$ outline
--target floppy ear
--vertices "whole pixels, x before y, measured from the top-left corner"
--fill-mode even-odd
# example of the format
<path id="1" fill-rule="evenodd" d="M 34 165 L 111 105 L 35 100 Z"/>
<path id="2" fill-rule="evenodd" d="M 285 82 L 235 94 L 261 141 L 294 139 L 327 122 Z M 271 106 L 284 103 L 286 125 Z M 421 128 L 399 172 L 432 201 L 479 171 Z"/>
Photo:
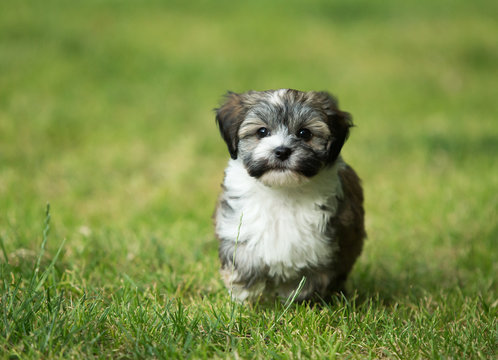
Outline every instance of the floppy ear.
<path id="1" fill-rule="evenodd" d="M 327 121 L 331 134 L 331 138 L 328 151 L 328 158 L 327 162 L 331 164 L 337 159 L 343 146 L 349 135 L 349 130 L 353 125 L 352 119 L 349 113 L 339 110 L 337 100 L 327 92 L 316 92 L 316 97 L 318 98 L 320 106 L 327 116 Z"/>
<path id="2" fill-rule="evenodd" d="M 232 159 L 236 159 L 237 157 L 238 144 L 239 140 L 238 135 L 238 131 L 246 113 L 245 107 L 242 102 L 242 95 L 231 92 L 227 92 L 224 104 L 220 108 L 216 109 L 216 122 L 219 128 L 221 134 L 228 147 L 229 152 Z"/>

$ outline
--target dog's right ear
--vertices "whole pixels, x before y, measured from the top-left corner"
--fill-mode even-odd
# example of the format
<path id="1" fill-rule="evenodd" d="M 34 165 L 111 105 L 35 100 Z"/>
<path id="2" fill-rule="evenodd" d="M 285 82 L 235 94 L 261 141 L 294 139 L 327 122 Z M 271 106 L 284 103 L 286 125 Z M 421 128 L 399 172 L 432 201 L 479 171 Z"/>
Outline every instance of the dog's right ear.
<path id="1" fill-rule="evenodd" d="M 238 131 L 246 113 L 246 109 L 242 101 L 242 95 L 231 92 L 228 92 L 225 97 L 225 101 L 221 107 L 216 110 L 216 122 L 219 128 L 221 135 L 226 143 L 232 160 L 237 158 L 238 144 L 239 140 L 238 135 Z"/>

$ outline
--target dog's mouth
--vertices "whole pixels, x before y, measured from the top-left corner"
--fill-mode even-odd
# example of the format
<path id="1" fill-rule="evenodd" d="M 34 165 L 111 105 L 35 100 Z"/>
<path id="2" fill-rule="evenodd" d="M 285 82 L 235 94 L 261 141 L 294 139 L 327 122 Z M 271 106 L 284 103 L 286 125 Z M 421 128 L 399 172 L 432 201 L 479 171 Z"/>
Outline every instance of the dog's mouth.
<path id="1" fill-rule="evenodd" d="M 261 176 L 257 179 L 264 184 L 271 187 L 289 187 L 298 186 L 309 180 L 309 178 L 293 170 L 280 167 L 278 168 L 268 170 Z"/>
<path id="2" fill-rule="evenodd" d="M 262 160 L 258 161 L 252 161 L 245 164 L 245 166 L 248 172 L 252 177 L 259 178 L 268 173 L 293 173 L 300 176 L 308 177 L 314 177 L 324 165 L 319 160 L 315 159 L 308 159 L 299 162 L 281 161 L 278 162 Z"/>
<path id="3" fill-rule="evenodd" d="M 264 163 L 262 162 L 258 164 L 254 163 L 246 167 L 249 174 L 264 184 L 271 187 L 288 187 L 297 186 L 307 181 L 309 177 L 299 171 L 293 166 L 287 162 L 277 163 Z"/>
<path id="4" fill-rule="evenodd" d="M 279 162 L 281 163 L 272 164 L 267 166 L 266 172 L 271 171 L 278 171 L 282 172 L 289 171 L 296 171 L 286 162 Z"/>
<path id="5" fill-rule="evenodd" d="M 245 164 L 246 168 L 248 172 L 252 177 L 259 178 L 265 174 L 271 172 L 295 172 L 295 170 L 290 166 L 289 162 L 271 162 L 264 160 L 260 160 L 258 161 L 253 161 Z"/>

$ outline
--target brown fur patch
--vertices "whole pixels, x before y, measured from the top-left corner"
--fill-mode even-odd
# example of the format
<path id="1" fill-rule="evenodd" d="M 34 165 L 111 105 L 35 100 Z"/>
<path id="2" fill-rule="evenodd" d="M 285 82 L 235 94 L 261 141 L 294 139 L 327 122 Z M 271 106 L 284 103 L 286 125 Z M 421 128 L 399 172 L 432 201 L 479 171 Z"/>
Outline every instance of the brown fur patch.
<path id="1" fill-rule="evenodd" d="M 364 238 L 366 237 L 366 233 L 364 225 L 363 190 L 362 192 L 361 181 L 353 169 L 348 165 L 343 169 L 339 170 L 339 176 L 341 180 L 344 195 L 343 199 L 340 203 L 337 215 L 330 225 L 335 229 L 337 237 L 339 241 L 339 251 L 337 255 L 337 262 L 333 262 L 337 276 L 337 281 L 338 285 L 345 281 L 363 247 Z"/>
<path id="2" fill-rule="evenodd" d="M 220 132 L 228 147 L 230 155 L 233 159 L 237 159 L 237 148 L 239 140 L 238 136 L 238 132 L 240 125 L 244 119 L 246 111 L 246 106 L 243 104 L 242 95 L 230 92 L 227 93 L 225 102 L 220 108 L 216 110 L 216 119 Z"/>
<path id="3" fill-rule="evenodd" d="M 329 163 L 335 162 L 343 146 L 349 135 L 349 130 L 353 125 L 351 115 L 347 112 L 343 111 L 338 108 L 338 103 L 337 99 L 327 92 L 322 91 L 320 92 L 309 92 L 310 99 L 314 107 L 321 109 L 327 115 L 327 122 L 332 134 L 332 140 L 330 144 L 329 155 Z"/>

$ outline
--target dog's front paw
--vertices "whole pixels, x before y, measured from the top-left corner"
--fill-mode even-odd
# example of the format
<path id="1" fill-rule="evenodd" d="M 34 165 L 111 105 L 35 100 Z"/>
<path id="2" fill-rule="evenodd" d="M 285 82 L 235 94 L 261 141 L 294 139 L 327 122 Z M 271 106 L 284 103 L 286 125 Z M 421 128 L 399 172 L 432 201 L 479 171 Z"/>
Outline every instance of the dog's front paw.
<path id="1" fill-rule="evenodd" d="M 240 277 L 236 269 L 233 269 L 225 267 L 220 270 L 221 275 L 224 282 L 231 295 L 232 299 L 240 303 L 248 301 L 248 302 L 252 302 L 256 301 L 260 298 L 264 291 L 266 286 L 266 281 L 262 280 L 258 281 L 245 282 L 241 281 Z"/>

